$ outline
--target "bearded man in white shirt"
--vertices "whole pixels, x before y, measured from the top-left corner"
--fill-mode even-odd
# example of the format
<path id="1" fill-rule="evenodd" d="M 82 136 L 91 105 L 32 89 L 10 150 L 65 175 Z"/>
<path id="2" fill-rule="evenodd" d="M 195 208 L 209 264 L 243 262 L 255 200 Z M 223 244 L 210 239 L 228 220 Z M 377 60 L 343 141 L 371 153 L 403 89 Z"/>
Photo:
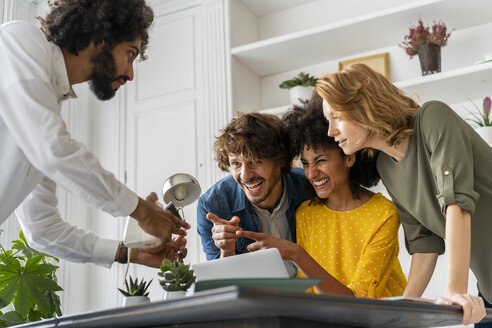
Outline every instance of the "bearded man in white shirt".
<path id="1" fill-rule="evenodd" d="M 132 216 L 144 230 L 160 239 L 156 243 L 131 252 L 131 262 L 159 267 L 164 256 L 173 259 L 178 256 L 180 248 L 186 254 L 184 234 L 189 225 L 156 205 L 157 195 L 153 194 L 143 200 L 102 167 L 96 158 L 80 143 L 72 139 L 60 114 L 61 101 L 75 97 L 71 85 L 88 81 L 92 92 L 101 100 L 111 99 L 120 86 L 134 77 L 133 63 L 136 58 L 144 59 L 149 38 L 148 30 L 153 20 L 153 10 L 142 0 L 58 0 L 50 4 L 50 11 L 45 19 L 41 19 L 41 30 L 30 23 L 16 21 L 0 25 L 0 126 L 0 224 L 15 210 L 24 233 L 32 246 L 47 253 L 72 261 L 91 262 L 109 267 L 114 261 L 126 262 L 127 248 L 117 241 L 104 239 L 71 225 L 62 219 L 57 208 L 56 186 L 59 185 L 85 200 L 89 205 L 101 209 L 114 216 Z M 180 235 L 176 241 L 171 240 L 171 234 Z"/>

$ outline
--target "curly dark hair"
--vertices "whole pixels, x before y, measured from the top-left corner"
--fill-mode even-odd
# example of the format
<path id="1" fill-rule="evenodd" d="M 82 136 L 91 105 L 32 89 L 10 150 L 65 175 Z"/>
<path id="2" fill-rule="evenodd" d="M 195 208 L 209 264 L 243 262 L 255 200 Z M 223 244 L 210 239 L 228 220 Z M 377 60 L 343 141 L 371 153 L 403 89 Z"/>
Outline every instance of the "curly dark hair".
<path id="1" fill-rule="evenodd" d="M 153 21 L 154 15 L 153 10 L 142 0 L 56 0 L 49 1 L 50 11 L 45 18 L 37 17 L 41 24 L 41 28 L 48 40 L 53 42 L 59 46 L 65 48 L 71 53 L 78 55 L 78 52 L 84 49 L 92 42 L 97 45 L 103 42 L 111 49 L 118 44 L 125 41 L 133 41 L 140 37 L 142 43 L 140 53 L 140 60 L 146 60 L 145 52 L 149 39 L 148 30 Z"/>
<path id="2" fill-rule="evenodd" d="M 300 106 L 294 105 L 282 118 L 282 123 L 286 132 L 291 156 L 295 157 L 300 155 L 305 146 L 316 150 L 320 148 L 327 149 L 333 148 L 338 150 L 341 156 L 346 156 L 333 137 L 327 135 L 329 124 L 323 115 L 322 103 L 323 99 L 315 92 L 311 99 Z M 362 187 L 371 187 L 377 184 L 380 178 L 376 168 L 376 157 L 371 157 L 358 150 L 354 164 L 350 169 L 350 180 L 349 185 L 354 199 L 359 199 Z M 305 186 L 306 195 L 311 198 L 316 198 L 316 192 L 308 180 Z"/>
<path id="3" fill-rule="evenodd" d="M 229 155 L 235 154 L 239 154 L 254 162 L 260 159 L 265 159 L 270 160 L 281 165 L 281 170 L 282 174 L 287 174 L 291 169 L 293 157 L 291 153 L 288 149 L 287 139 L 280 118 L 274 115 L 257 113 L 249 113 L 233 119 L 222 131 L 222 134 L 218 137 L 214 144 L 214 148 L 219 168 L 224 171 L 228 171 L 230 166 L 229 159 Z"/>

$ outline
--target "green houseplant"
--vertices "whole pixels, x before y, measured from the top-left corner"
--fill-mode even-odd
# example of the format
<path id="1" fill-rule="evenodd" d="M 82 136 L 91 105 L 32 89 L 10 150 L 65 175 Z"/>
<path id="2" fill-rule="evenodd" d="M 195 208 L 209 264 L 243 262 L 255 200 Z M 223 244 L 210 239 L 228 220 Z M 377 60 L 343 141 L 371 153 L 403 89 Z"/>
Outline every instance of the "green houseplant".
<path id="1" fill-rule="evenodd" d="M 434 22 L 432 26 L 424 26 L 423 21 L 419 19 L 417 26 L 410 26 L 408 34 L 404 36 L 404 39 L 400 46 L 408 54 L 411 60 L 418 53 L 421 66 L 422 74 L 425 75 L 436 73 L 441 71 L 441 47 L 446 46 L 451 33 L 443 22 Z"/>
<path id="2" fill-rule="evenodd" d="M 12 249 L 7 250 L 0 244 L 0 309 L 10 305 L 14 310 L 4 313 L 0 313 L 0 327 L 5 327 L 18 324 L 50 318 L 62 315 L 60 304 L 60 299 L 56 292 L 64 290 L 57 284 L 56 271 L 58 267 L 52 263 L 58 263 L 59 259 L 37 251 L 29 246 L 22 231 L 19 231 L 19 240 L 12 241 Z"/>
<path id="3" fill-rule="evenodd" d="M 138 277 L 134 280 L 130 275 L 129 279 L 125 280 L 125 290 L 118 288 L 119 291 L 125 296 L 123 302 L 123 307 L 150 302 L 148 295 L 150 294 L 147 291 L 152 281 L 147 282 L 143 279 L 139 282 Z"/>
<path id="4" fill-rule="evenodd" d="M 289 90 L 291 103 L 294 104 L 300 104 L 300 101 L 308 99 L 311 97 L 314 90 L 314 87 L 318 78 L 304 72 L 300 72 L 299 74 L 291 79 L 283 81 L 279 86 L 280 88 Z"/>
<path id="5" fill-rule="evenodd" d="M 186 265 L 178 260 L 174 260 L 172 263 L 169 259 L 164 259 L 160 270 L 162 271 L 157 274 L 165 279 L 159 280 L 161 286 L 166 292 L 166 298 L 169 299 L 180 296 L 184 295 L 190 286 L 195 282 L 196 278 L 194 274 L 194 270 L 190 269 L 190 264 L 186 264 Z"/>

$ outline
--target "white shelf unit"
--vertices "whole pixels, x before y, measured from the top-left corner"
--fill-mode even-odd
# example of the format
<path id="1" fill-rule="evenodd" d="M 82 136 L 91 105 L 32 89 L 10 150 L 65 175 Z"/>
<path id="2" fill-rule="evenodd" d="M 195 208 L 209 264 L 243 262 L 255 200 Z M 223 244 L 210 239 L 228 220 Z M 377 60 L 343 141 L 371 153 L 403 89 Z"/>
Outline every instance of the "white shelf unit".
<path id="1" fill-rule="evenodd" d="M 492 30 L 492 0 L 415 0 L 411 1 L 383 0 L 370 1 L 374 8 L 369 8 L 365 1 L 347 0 L 333 8 L 334 1 L 307 1 L 299 0 L 285 3 L 285 7 L 278 7 L 278 1 L 272 1 L 277 4 L 276 13 L 270 8 L 262 10 L 261 4 L 271 1 L 245 0 L 229 0 L 231 77 L 231 93 L 233 109 L 243 112 L 256 111 L 280 113 L 288 108 L 288 92 L 277 87 L 280 82 L 304 71 L 319 76 L 325 73 L 338 71 L 338 61 L 384 52 L 390 52 L 390 80 L 410 95 L 422 102 L 432 99 L 438 99 L 451 104 L 463 102 L 492 93 L 491 83 L 492 63 L 472 64 L 488 53 L 492 53 L 492 46 L 485 45 Z M 448 46 L 442 49 L 443 72 L 422 78 L 417 58 L 410 61 L 402 49 L 398 47 L 410 24 L 416 24 L 419 18 L 428 23 L 438 20 L 444 22 L 453 31 Z M 354 11 L 356 16 L 350 16 L 345 7 L 357 5 L 367 6 Z M 330 21 L 323 19 L 323 14 L 331 12 Z M 311 21 L 302 25 L 294 21 Z"/>

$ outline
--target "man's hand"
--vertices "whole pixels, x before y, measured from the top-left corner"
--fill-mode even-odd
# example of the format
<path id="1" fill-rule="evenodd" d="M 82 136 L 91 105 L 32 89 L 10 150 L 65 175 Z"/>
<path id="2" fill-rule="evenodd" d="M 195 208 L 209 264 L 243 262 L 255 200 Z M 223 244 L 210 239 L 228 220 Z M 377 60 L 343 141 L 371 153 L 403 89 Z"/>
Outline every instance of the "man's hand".
<path id="1" fill-rule="evenodd" d="M 175 237 L 173 241 L 167 242 L 165 243 L 159 240 L 152 244 L 147 244 L 140 248 L 131 249 L 130 256 L 130 262 L 145 265 L 151 267 L 160 268 L 163 259 L 167 258 L 171 261 L 177 259 L 181 261 L 186 257 L 187 253 L 186 245 L 187 241 L 185 237 L 180 235 Z"/>
<path id="2" fill-rule="evenodd" d="M 169 211 L 163 210 L 157 203 L 157 196 L 155 193 L 151 193 L 146 200 L 139 198 L 137 207 L 130 216 L 136 219 L 140 227 L 146 232 L 158 238 L 164 242 L 171 241 L 171 234 L 182 235 L 186 235 L 185 229 L 189 229 L 190 225 L 184 221 L 176 217 Z"/>
<path id="3" fill-rule="evenodd" d="M 276 248 L 279 250 L 283 260 L 290 260 L 295 262 L 299 253 L 300 246 L 295 243 L 282 239 L 274 237 L 268 234 L 241 230 L 236 233 L 238 237 L 243 237 L 255 240 L 256 241 L 248 246 L 248 250 L 252 252 L 265 249 Z"/>
<path id="4" fill-rule="evenodd" d="M 214 214 L 208 213 L 205 217 L 214 223 L 212 230 L 212 238 L 215 244 L 221 251 L 221 258 L 235 255 L 235 244 L 238 238 L 236 232 L 242 230 L 239 226 L 240 221 L 239 217 L 235 216 L 229 221 L 220 218 Z"/>

